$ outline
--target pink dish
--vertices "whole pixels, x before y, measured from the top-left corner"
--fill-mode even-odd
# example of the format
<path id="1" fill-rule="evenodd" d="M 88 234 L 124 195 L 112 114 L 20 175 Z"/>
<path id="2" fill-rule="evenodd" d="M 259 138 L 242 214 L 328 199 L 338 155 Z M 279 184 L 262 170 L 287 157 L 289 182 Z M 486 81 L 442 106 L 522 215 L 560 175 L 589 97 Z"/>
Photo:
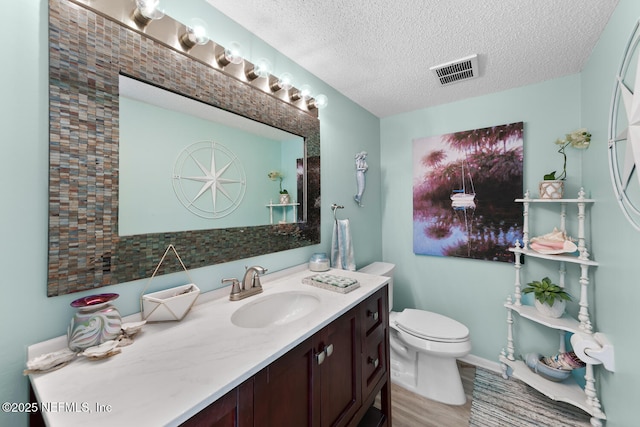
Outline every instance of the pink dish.
<path id="1" fill-rule="evenodd" d="M 88 296 L 74 300 L 70 305 L 76 308 L 91 307 L 96 306 L 100 304 L 104 304 L 115 299 L 119 297 L 119 294 L 115 293 L 105 293 L 101 294 Z"/>

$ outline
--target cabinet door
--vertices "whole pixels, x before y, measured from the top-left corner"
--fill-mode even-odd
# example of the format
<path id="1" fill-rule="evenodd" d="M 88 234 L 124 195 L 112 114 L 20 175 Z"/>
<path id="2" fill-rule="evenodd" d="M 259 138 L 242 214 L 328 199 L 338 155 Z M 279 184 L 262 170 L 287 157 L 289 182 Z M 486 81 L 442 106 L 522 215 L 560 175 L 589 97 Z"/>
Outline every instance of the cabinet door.
<path id="1" fill-rule="evenodd" d="M 361 406 L 361 371 L 360 367 L 361 351 L 361 334 L 359 310 L 356 308 L 351 310 L 329 325 L 315 336 L 315 346 L 317 354 L 325 350 L 325 357 L 323 362 L 317 366 L 320 370 L 321 392 L 321 427 L 346 426 Z"/>
<path id="2" fill-rule="evenodd" d="M 315 427 L 320 425 L 320 403 L 319 382 L 316 378 L 316 358 L 313 346 L 313 338 L 310 338 L 286 354 L 258 373 L 254 379 L 254 418 L 256 426 L 265 427 Z"/>
<path id="3" fill-rule="evenodd" d="M 247 381 L 235 389 L 231 391 L 185 422 L 181 426 L 192 427 L 253 427 L 253 379 Z"/>

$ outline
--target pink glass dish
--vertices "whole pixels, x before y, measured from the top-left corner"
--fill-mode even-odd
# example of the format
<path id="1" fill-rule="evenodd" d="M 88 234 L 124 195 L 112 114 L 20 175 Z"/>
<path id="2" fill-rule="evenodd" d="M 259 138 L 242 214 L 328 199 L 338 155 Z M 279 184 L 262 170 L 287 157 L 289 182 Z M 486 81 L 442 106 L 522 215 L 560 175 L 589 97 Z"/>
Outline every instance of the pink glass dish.
<path id="1" fill-rule="evenodd" d="M 105 293 L 101 294 L 88 296 L 74 300 L 70 305 L 73 307 L 78 308 L 96 307 L 100 305 L 111 301 L 119 297 L 119 294 L 115 293 Z"/>

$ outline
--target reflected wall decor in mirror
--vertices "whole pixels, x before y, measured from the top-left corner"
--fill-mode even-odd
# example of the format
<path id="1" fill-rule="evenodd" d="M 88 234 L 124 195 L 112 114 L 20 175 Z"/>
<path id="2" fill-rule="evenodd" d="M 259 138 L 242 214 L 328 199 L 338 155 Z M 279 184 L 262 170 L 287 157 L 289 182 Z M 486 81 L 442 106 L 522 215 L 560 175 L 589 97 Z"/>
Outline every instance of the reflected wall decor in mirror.
<path id="1" fill-rule="evenodd" d="M 55 296 L 149 277 L 166 247 L 172 243 L 189 269 L 320 243 L 320 138 L 317 112 L 259 88 L 182 49 L 176 38 L 181 25 L 167 16 L 144 28 L 136 28 L 131 17 L 136 5 L 135 0 L 49 0 L 49 97 L 50 121 L 49 245 L 48 296 Z M 204 190 L 205 197 L 195 197 L 205 186 L 200 182 L 183 188 L 174 181 L 182 176 L 176 167 L 186 149 L 188 159 L 198 159 L 187 147 L 196 147 L 208 162 L 207 168 L 230 171 L 226 182 L 243 182 L 242 198 L 237 187 L 220 185 L 219 191 Z M 166 92 L 207 109 L 214 108 L 227 115 L 222 124 L 210 118 L 218 113 L 204 113 L 205 118 L 174 111 L 158 105 L 141 105 L 143 101 L 120 91 L 123 78 Z M 300 203 L 296 217 L 287 218 L 286 223 L 270 225 L 268 204 L 278 198 L 279 185 L 266 176 L 274 169 L 285 173 L 285 183 L 295 202 Z M 220 196 L 219 206 L 235 201 L 225 214 L 196 215 L 178 198 L 180 188 L 188 193 L 186 205 L 201 203 L 197 211 L 213 212 L 212 199 Z M 266 137 L 235 128 L 236 119 L 263 126 Z M 177 41 L 164 42 L 155 35 L 169 28 Z M 104 15 L 96 4 L 120 10 L 122 16 Z M 184 176 L 199 175 L 192 168 Z M 181 216 L 186 222 L 172 221 Z"/>
<path id="2" fill-rule="evenodd" d="M 296 195 L 304 192 L 304 188 L 297 189 L 297 160 L 304 156 L 304 138 L 124 76 L 120 76 L 119 83 L 120 124 L 119 129 L 119 207 L 118 230 L 120 236 L 161 232 L 262 225 L 270 224 L 269 212 L 263 207 L 270 202 L 278 203 L 280 185 L 268 178 L 269 171 L 276 170 L 284 176 L 282 188 L 291 190 L 292 201 L 297 200 Z M 288 209 L 287 222 L 293 222 L 292 209 Z"/>

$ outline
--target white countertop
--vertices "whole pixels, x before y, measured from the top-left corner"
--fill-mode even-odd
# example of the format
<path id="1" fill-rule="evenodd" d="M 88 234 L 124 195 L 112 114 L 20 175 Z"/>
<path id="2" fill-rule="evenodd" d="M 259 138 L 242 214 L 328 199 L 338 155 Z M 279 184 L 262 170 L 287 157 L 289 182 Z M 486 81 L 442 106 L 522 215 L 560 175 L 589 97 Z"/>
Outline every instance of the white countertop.
<path id="1" fill-rule="evenodd" d="M 56 371 L 30 375 L 32 385 L 40 403 L 50 407 L 50 411 L 43 411 L 43 417 L 49 426 L 102 426 L 127 425 L 146 426 L 177 425 L 183 422 L 243 382 L 383 286 L 388 278 L 341 270 L 331 270 L 330 273 L 357 279 L 361 286 L 349 293 L 343 294 L 302 284 L 302 279 L 313 274 L 304 265 L 262 277 L 263 293 L 235 302 L 229 301 L 227 288 L 200 295 L 198 302 L 182 321 L 146 324 L 131 346 L 122 347 L 122 353 L 100 361 L 91 361 L 83 357 Z M 321 301 L 320 307 L 305 317 L 288 324 L 255 329 L 237 327 L 230 322 L 231 315 L 235 310 L 264 296 L 293 290 L 315 294 Z M 29 359 L 54 349 L 55 343 L 66 345 L 66 338 L 61 337 L 29 347 Z"/>

